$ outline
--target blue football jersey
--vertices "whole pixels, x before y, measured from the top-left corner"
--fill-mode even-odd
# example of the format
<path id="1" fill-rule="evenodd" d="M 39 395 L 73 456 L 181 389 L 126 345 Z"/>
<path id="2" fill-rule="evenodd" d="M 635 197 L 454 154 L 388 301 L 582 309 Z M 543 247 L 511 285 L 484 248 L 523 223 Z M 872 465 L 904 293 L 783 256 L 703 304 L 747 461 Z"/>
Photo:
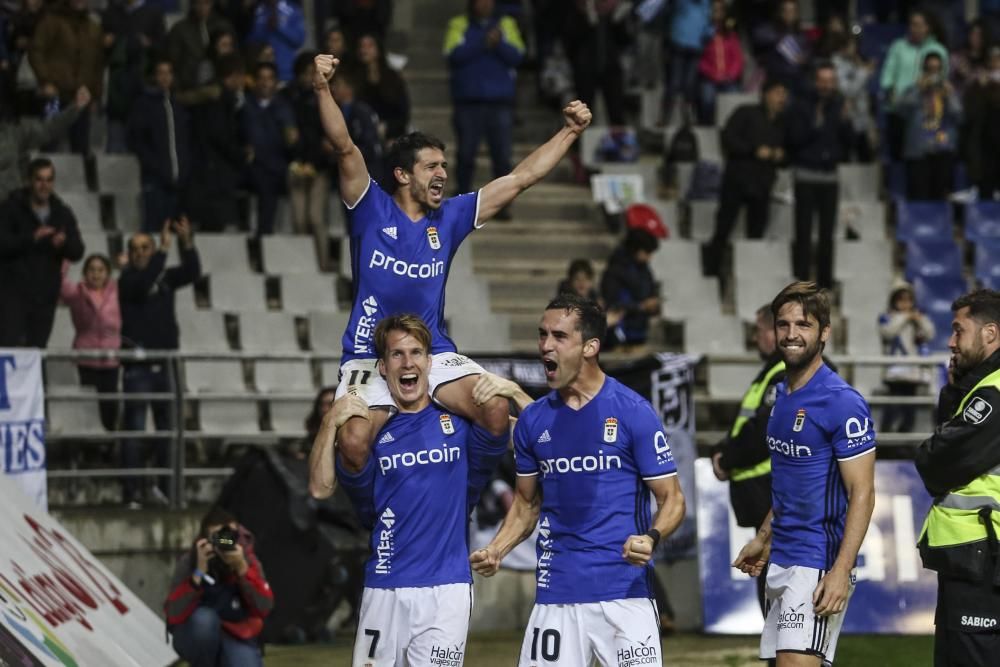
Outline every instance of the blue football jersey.
<path id="1" fill-rule="evenodd" d="M 804 387 L 789 394 L 786 382 L 780 383 L 767 428 L 767 440 L 772 460 L 772 505 L 774 513 L 771 561 L 783 567 L 802 566 L 825 570 L 830 569 L 837 557 L 843 537 L 848 498 L 837 463 L 873 452 L 875 445 L 875 430 L 869 407 L 861 395 L 824 364 Z"/>
<path id="2" fill-rule="evenodd" d="M 447 334 L 444 321 L 445 287 L 452 259 L 462 241 L 473 231 L 478 213 L 478 192 L 445 199 L 440 208 L 414 223 L 375 182 L 371 181 L 365 193 L 349 213 L 353 291 L 352 313 L 342 340 L 342 363 L 354 359 L 376 357 L 373 337 L 375 325 L 385 317 L 405 313 L 418 315 L 430 329 L 432 336 L 432 353 L 457 351 Z"/>
<path id="3" fill-rule="evenodd" d="M 631 566 L 620 554 L 628 536 L 645 533 L 651 527 L 651 493 L 643 481 L 676 475 L 676 468 L 661 422 L 647 400 L 609 376 L 598 394 L 578 411 L 567 406 L 555 390 L 527 407 L 519 418 L 514 434 L 517 475 L 538 475 L 542 496 L 537 545 L 537 602 L 543 604 L 582 603 L 651 596 L 652 562 L 646 567 Z"/>
<path id="4" fill-rule="evenodd" d="M 507 447 L 507 437 L 495 438 L 461 418 L 433 404 L 418 413 L 399 413 L 391 418 L 377 436 L 370 462 L 373 476 L 373 505 L 375 524 L 371 534 L 371 555 L 366 565 L 365 586 L 377 588 L 423 587 L 457 583 L 471 583 L 467 529 L 468 515 Z"/>

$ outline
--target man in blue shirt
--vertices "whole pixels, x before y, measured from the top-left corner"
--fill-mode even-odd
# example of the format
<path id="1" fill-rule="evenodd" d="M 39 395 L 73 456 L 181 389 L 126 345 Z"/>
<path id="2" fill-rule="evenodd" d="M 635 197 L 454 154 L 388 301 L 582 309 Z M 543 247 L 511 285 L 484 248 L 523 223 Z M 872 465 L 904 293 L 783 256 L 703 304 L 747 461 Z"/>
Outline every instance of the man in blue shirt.
<path id="1" fill-rule="evenodd" d="M 627 664 L 662 665 L 658 613 L 651 594 L 652 554 L 661 537 L 674 531 L 684 516 L 684 502 L 671 452 L 661 422 L 648 401 L 604 373 L 597 362 L 606 323 L 605 314 L 595 302 L 573 295 L 560 295 L 548 305 L 539 327 L 539 350 L 551 392 L 523 410 L 514 432 L 517 478 L 516 496 L 500 530 L 488 546 L 470 554 L 473 569 L 485 577 L 495 575 L 503 558 L 539 525 L 536 601 L 522 645 L 520 665 L 590 665 L 595 659 L 607 667 Z M 657 498 L 658 510 L 651 517 L 650 492 Z"/>
<path id="2" fill-rule="evenodd" d="M 787 380 L 779 384 L 766 435 L 772 463 L 772 510 L 753 540 L 744 547 L 733 566 L 758 577 L 769 559 L 766 577 L 767 614 L 761 641 L 761 659 L 777 659 L 777 667 L 816 667 L 832 665 L 849 598 L 854 590 L 856 559 L 874 509 L 875 431 L 869 408 L 862 396 L 824 364 L 821 354 L 830 333 L 830 307 L 827 295 L 812 282 L 796 282 L 783 289 L 772 302 L 778 348 L 786 366 Z"/>
<path id="3" fill-rule="evenodd" d="M 336 473 L 363 521 L 373 526 L 353 664 L 374 666 L 445 664 L 462 664 L 472 601 L 471 573 L 468 558 L 467 524 L 469 512 L 507 448 L 508 436 L 494 436 L 432 402 L 429 391 L 431 332 L 415 315 L 400 315 L 382 320 L 374 331 L 374 341 L 380 355 L 378 365 L 398 411 L 380 431 L 371 455 L 358 475 L 340 468 Z M 368 419 L 368 404 L 350 393 L 337 401 L 325 418 L 310 459 L 310 485 L 314 490 L 333 486 L 332 451 L 337 428 L 353 417 Z"/>
<path id="4" fill-rule="evenodd" d="M 374 438 L 394 408 L 392 398 L 377 369 L 372 337 L 376 321 L 400 313 L 413 313 L 424 321 L 432 333 L 431 353 L 436 356 L 429 379 L 431 397 L 454 413 L 475 422 L 495 435 L 508 433 L 509 404 L 502 396 L 478 403 L 472 393 L 482 368 L 457 352 L 444 327 L 445 286 L 451 261 L 464 238 L 551 171 L 592 120 L 588 107 L 577 101 L 564 108 L 565 127 L 521 162 L 511 173 L 495 180 L 476 192 L 445 199 L 444 192 L 448 177 L 442 142 L 421 133 L 411 133 L 396 140 L 387 157 L 386 191 L 372 180 L 361 153 L 350 137 L 342 114 L 331 95 L 328 83 L 340 61 L 328 54 L 315 58 L 317 73 L 314 83 L 325 133 L 335 148 L 341 196 L 349 210 L 354 299 L 351 316 L 342 340 L 344 347 L 337 398 L 349 392 L 359 395 L 371 409 L 367 419 L 356 418 L 346 423 L 338 434 L 338 447 L 344 467 L 355 474 L 365 464 Z"/>

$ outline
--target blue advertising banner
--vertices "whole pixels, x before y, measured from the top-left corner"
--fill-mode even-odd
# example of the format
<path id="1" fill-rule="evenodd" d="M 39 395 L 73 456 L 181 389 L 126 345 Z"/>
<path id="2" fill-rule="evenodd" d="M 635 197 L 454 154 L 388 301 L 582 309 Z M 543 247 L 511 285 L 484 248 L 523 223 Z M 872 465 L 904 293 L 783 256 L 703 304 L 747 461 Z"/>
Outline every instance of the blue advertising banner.
<path id="1" fill-rule="evenodd" d="M 876 504 L 871 524 L 859 556 L 856 590 L 850 601 L 844 627 L 846 633 L 885 634 L 932 634 L 937 582 L 935 573 L 923 569 L 915 544 L 931 500 L 910 461 L 878 461 L 875 472 Z M 710 459 L 696 460 L 697 517 L 699 537 L 699 570 L 702 589 L 704 630 L 709 633 L 728 634 L 759 634 L 764 622 L 756 598 L 755 581 L 730 566 L 744 544 L 753 537 L 753 529 L 738 527 L 729 503 L 728 484 L 714 478 Z"/>

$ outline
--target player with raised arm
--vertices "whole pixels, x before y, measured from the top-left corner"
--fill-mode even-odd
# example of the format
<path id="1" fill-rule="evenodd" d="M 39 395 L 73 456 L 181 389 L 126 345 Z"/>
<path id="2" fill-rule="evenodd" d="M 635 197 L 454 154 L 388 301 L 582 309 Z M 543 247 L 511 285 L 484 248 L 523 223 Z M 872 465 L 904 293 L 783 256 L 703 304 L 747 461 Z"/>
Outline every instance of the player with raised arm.
<path id="1" fill-rule="evenodd" d="M 648 401 L 604 373 L 598 363 L 600 342 L 606 328 L 605 314 L 595 302 L 573 295 L 562 295 L 548 304 L 539 327 L 539 350 L 551 393 L 523 409 L 514 431 L 517 480 L 514 502 L 491 544 L 469 555 L 474 570 L 485 577 L 496 573 L 503 558 L 539 526 L 536 601 L 522 645 L 519 665 L 590 665 L 594 659 L 608 667 L 624 664 L 662 665 L 658 612 L 651 595 L 652 554 L 661 538 L 676 530 L 684 515 L 684 500 L 661 421 Z M 650 492 L 657 498 L 657 512 L 651 517 Z"/>
<path id="2" fill-rule="evenodd" d="M 371 338 L 376 321 L 405 311 L 419 316 L 431 330 L 435 360 L 429 380 L 433 399 L 497 435 L 508 432 L 509 404 L 500 396 L 478 405 L 472 397 L 477 375 L 484 369 L 459 353 L 444 328 L 445 285 L 451 261 L 464 238 L 513 201 L 518 195 L 548 175 L 591 121 L 591 111 L 578 100 L 564 108 L 565 126 L 516 166 L 512 172 L 491 182 L 477 192 L 445 199 L 444 193 L 448 177 L 442 142 L 415 131 L 396 140 L 387 156 L 387 192 L 371 179 L 359 148 L 351 140 L 342 113 L 330 94 L 329 81 L 340 61 L 330 54 L 315 57 L 317 75 L 314 84 L 324 130 L 334 147 L 339 173 L 340 194 L 349 210 L 352 269 L 354 288 L 352 312 L 344 337 L 338 398 L 349 392 L 362 397 L 371 410 L 368 419 L 351 419 L 341 430 L 338 443 L 345 469 L 356 472 L 364 465 L 375 435 L 394 408 L 386 386 L 375 370 L 376 360 Z"/>
<path id="3" fill-rule="evenodd" d="M 432 336 L 426 325 L 413 315 L 399 315 L 380 321 L 373 334 L 379 356 L 378 369 L 398 410 L 385 424 L 362 470 L 357 475 L 339 468 L 341 483 L 364 522 L 375 522 L 371 535 L 371 555 L 367 563 L 353 665 L 378 667 L 395 665 L 462 664 L 472 601 L 471 575 L 468 559 L 467 523 L 469 512 L 508 446 L 507 434 L 496 436 L 433 403 L 429 393 L 429 375 L 434 362 L 430 354 Z M 360 397 L 348 394 L 337 400 L 327 415 L 310 457 L 311 486 L 332 480 L 333 471 L 329 469 L 336 429 L 354 417 L 367 420 L 369 408 Z M 485 378 L 478 386 L 482 400 L 515 393 L 508 383 L 489 383 Z"/>
<path id="4" fill-rule="evenodd" d="M 874 509 L 875 432 L 870 410 L 864 398 L 825 364 L 821 354 L 830 334 L 830 305 L 826 293 L 810 282 L 796 282 L 783 289 L 772 302 L 778 348 L 786 365 L 787 380 L 779 384 L 766 435 L 772 462 L 772 510 L 753 540 L 744 547 L 733 565 L 752 576 L 759 576 L 770 558 L 766 579 L 767 610 L 759 657 L 777 660 L 778 667 L 825 667 L 833 664 L 837 643 L 855 581 L 856 560 Z"/>

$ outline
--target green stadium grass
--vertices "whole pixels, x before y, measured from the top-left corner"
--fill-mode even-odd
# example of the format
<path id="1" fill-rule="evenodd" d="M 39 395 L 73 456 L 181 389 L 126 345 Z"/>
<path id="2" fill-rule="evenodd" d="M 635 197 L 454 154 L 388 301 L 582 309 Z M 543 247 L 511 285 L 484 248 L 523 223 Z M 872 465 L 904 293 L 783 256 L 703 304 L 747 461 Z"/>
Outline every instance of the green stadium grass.
<path id="1" fill-rule="evenodd" d="M 929 667 L 932 663 L 932 636 L 856 636 L 842 637 L 835 662 L 837 667 Z M 756 637 L 711 636 L 692 634 L 681 634 L 664 639 L 665 665 L 669 667 L 737 667 L 763 664 L 756 659 L 758 642 Z M 352 637 L 340 636 L 336 644 L 326 645 L 284 646 L 268 645 L 265 662 L 268 667 L 325 667 L 350 665 Z M 511 667 L 516 664 L 521 638 L 521 633 L 493 633 L 472 636 L 465 662 L 466 667 Z"/>

